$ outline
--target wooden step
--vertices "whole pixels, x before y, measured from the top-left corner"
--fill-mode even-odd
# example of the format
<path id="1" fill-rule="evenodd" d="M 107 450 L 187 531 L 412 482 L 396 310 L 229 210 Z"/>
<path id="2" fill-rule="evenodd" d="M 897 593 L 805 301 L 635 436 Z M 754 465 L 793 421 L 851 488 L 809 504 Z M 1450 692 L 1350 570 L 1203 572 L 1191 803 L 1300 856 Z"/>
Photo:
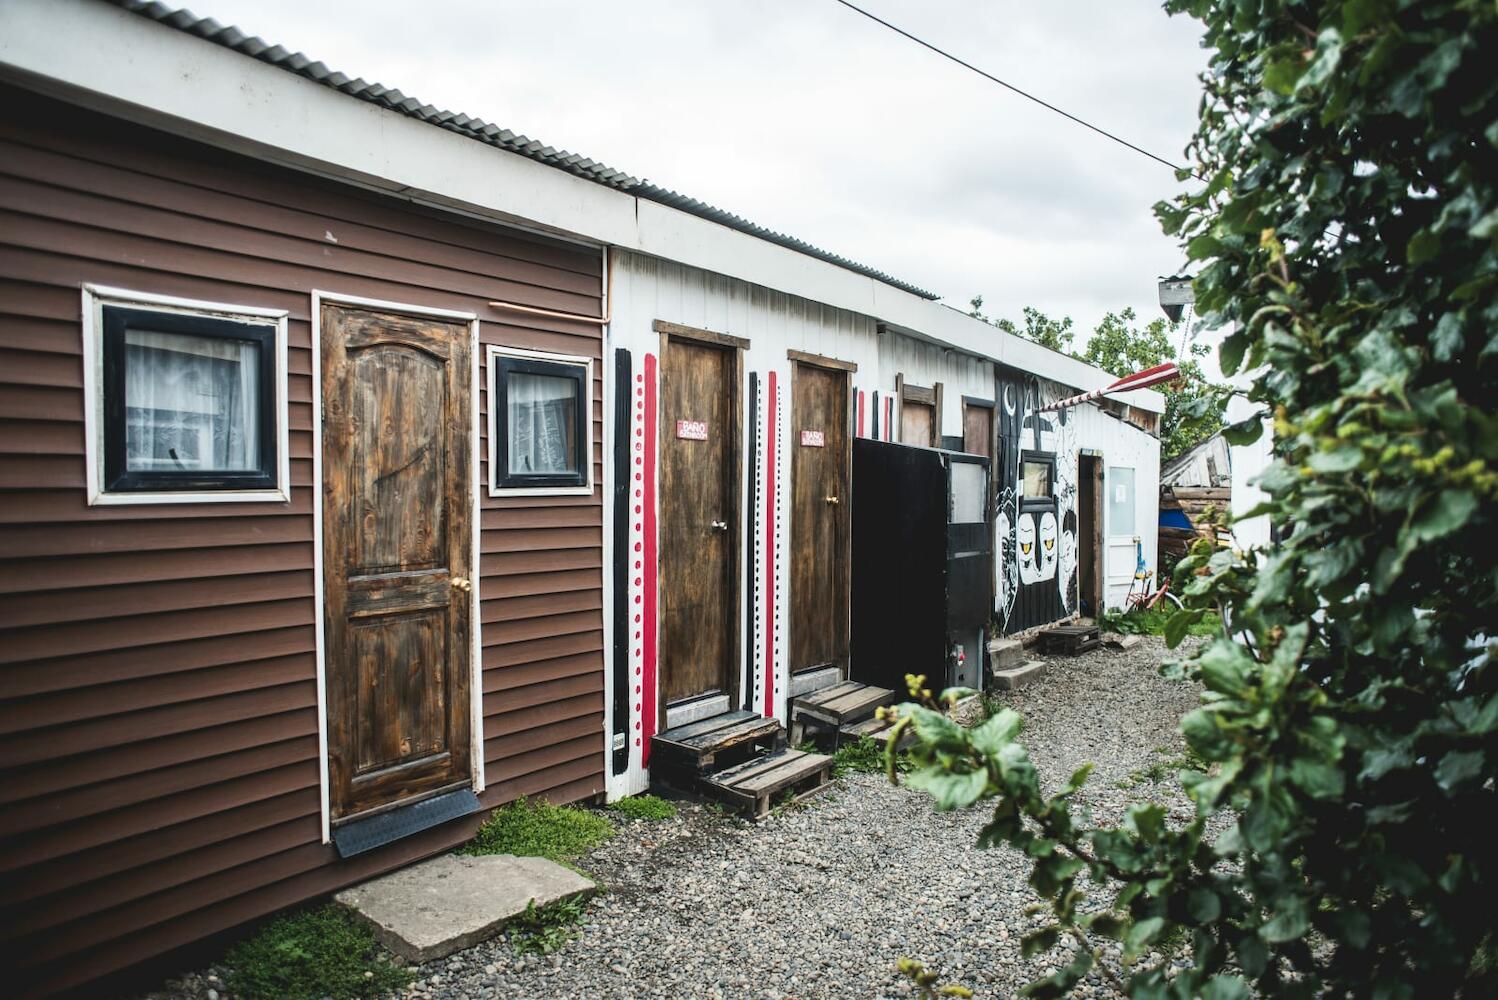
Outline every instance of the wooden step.
<path id="1" fill-rule="evenodd" d="M 810 719 L 834 728 L 872 716 L 878 707 L 890 704 L 896 699 L 892 690 L 851 681 L 844 681 L 838 684 L 792 700 L 791 711 L 793 721 Z"/>
<path id="2" fill-rule="evenodd" d="M 895 724 L 893 720 L 871 717 L 861 721 L 844 725 L 839 730 L 843 739 L 854 741 L 864 738 L 870 738 L 881 744 L 887 744 Z M 911 727 L 907 727 L 902 734 L 896 750 L 904 749 L 915 742 L 916 737 Z"/>
<path id="3" fill-rule="evenodd" d="M 679 772 L 689 775 L 714 771 L 752 755 L 758 750 L 774 750 L 784 746 L 785 734 L 779 721 L 741 709 L 660 732 L 652 738 L 652 771 Z"/>
<path id="4" fill-rule="evenodd" d="M 1043 631 L 1040 635 L 1041 644 L 1046 653 L 1074 655 L 1096 648 L 1100 643 L 1100 629 L 1095 625 L 1072 625 L 1070 626 L 1057 626 Z"/>
<path id="5" fill-rule="evenodd" d="M 703 776 L 699 783 L 704 792 L 744 810 L 756 819 L 762 818 L 768 814 L 776 796 L 785 791 L 793 792 L 795 802 L 830 785 L 833 761 L 830 756 L 787 749 L 781 749 L 743 763 Z"/>

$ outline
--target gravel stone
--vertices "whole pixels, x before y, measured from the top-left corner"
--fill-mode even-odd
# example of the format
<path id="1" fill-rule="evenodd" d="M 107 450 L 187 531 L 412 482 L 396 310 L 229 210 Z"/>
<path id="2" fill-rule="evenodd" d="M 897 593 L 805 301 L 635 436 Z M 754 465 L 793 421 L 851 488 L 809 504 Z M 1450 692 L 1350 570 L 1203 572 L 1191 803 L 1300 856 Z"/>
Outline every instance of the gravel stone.
<path id="1" fill-rule="evenodd" d="M 615 818 L 621 833 L 576 863 L 601 885 L 575 939 L 552 956 L 516 955 L 507 934 L 423 966 L 405 996 L 440 998 L 489 997 L 544 1000 L 568 996 L 630 1000 L 682 998 L 801 1000 L 907 997 L 913 992 L 894 966 L 899 957 L 917 958 L 982 997 L 1010 997 L 1027 982 L 1069 962 L 1065 945 L 1029 960 L 1020 958 L 1020 938 L 1045 918 L 1025 911 L 1037 898 L 1026 882 L 1030 867 L 1023 855 L 1006 847 L 979 851 L 973 844 L 990 811 L 984 804 L 959 813 L 936 813 L 925 793 L 890 785 L 880 776 L 850 774 L 826 793 L 753 824 L 686 802 L 675 819 L 656 822 Z M 1076 798 L 1097 821 L 1116 822 L 1130 803 L 1149 799 L 1167 808 L 1172 826 L 1189 821 L 1191 808 L 1172 776 L 1154 784 L 1139 772 L 1184 753 L 1178 720 L 1199 702 L 1196 686 L 1159 678 L 1156 667 L 1171 654 L 1156 637 L 1124 650 L 1103 648 L 1075 657 L 1056 657 L 1035 684 L 994 696 L 1025 716 L 1022 736 L 1046 786 L 1054 788 L 1085 762 L 1094 763 L 1093 775 Z M 217 969 L 178 977 L 152 998 L 207 997 L 210 984 L 224 994 Z M 1094 971 L 1076 990 L 1079 996 L 1116 997 L 1108 977 Z M 1118 948 L 1114 944 L 1104 961 L 1118 971 Z"/>

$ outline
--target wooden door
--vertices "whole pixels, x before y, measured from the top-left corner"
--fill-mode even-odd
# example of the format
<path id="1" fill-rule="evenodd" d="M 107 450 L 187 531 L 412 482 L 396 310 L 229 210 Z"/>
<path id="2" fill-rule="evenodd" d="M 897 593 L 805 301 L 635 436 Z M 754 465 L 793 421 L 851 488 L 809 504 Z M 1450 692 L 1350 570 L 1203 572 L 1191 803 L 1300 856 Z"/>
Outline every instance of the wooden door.
<path id="1" fill-rule="evenodd" d="M 966 453 L 979 455 L 992 459 L 993 443 L 993 407 L 965 402 L 963 416 L 963 449 Z"/>
<path id="2" fill-rule="evenodd" d="M 1103 563 L 1102 524 L 1103 470 L 1101 457 L 1084 455 L 1079 458 L 1078 524 L 1077 530 L 1079 601 L 1086 606 L 1081 609 L 1084 614 L 1095 616 L 1101 614 L 1103 601 Z"/>
<path id="3" fill-rule="evenodd" d="M 790 443 L 793 452 L 790 575 L 790 669 L 794 671 L 830 663 L 847 671 L 849 643 L 850 497 L 851 440 L 849 435 L 848 374 L 844 372 L 797 362 L 793 378 L 793 418 Z"/>
<path id="4" fill-rule="evenodd" d="M 470 331 L 468 325 L 324 303 L 321 314 L 325 656 L 331 813 L 335 821 L 470 782 L 471 578 L 472 574 L 471 363 Z"/>
<path id="5" fill-rule="evenodd" d="M 737 512 L 739 468 L 738 350 L 671 336 L 663 338 L 661 373 L 659 611 L 661 636 L 658 656 L 661 700 L 665 704 L 732 690 L 736 659 L 738 608 L 737 598 L 739 519 Z"/>
<path id="6" fill-rule="evenodd" d="M 908 401 L 902 401 L 900 408 L 901 417 L 900 442 L 925 446 L 935 445 L 935 420 L 934 405 Z"/>

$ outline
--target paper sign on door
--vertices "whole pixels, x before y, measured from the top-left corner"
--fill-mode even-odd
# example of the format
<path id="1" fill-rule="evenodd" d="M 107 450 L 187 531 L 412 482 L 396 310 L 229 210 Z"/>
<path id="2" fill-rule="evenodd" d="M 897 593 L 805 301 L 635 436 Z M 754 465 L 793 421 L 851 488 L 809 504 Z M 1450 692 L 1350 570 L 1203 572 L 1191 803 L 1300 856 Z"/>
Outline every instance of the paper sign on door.
<path id="1" fill-rule="evenodd" d="M 677 439 L 694 440 L 707 440 L 707 421 L 679 420 L 676 423 L 676 435 Z"/>
<path id="2" fill-rule="evenodd" d="M 824 432 L 820 430 L 802 430 L 800 433 L 800 444 L 804 447 L 825 447 L 825 442 Z"/>

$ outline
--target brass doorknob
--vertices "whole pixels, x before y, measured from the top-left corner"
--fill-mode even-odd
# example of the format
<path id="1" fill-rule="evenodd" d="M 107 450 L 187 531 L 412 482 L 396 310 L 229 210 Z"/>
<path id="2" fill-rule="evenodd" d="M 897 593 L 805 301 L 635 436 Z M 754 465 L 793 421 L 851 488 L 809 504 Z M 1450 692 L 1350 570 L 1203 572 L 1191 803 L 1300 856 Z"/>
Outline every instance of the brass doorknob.
<path id="1" fill-rule="evenodd" d="M 836 496 L 826 496 L 824 499 L 827 504 L 831 505 L 835 505 L 840 502 L 840 498 Z"/>
<path id="2" fill-rule="evenodd" d="M 472 584 L 470 580 L 460 577 L 456 577 L 451 579 L 451 584 L 454 589 L 467 593 L 472 591 Z"/>

